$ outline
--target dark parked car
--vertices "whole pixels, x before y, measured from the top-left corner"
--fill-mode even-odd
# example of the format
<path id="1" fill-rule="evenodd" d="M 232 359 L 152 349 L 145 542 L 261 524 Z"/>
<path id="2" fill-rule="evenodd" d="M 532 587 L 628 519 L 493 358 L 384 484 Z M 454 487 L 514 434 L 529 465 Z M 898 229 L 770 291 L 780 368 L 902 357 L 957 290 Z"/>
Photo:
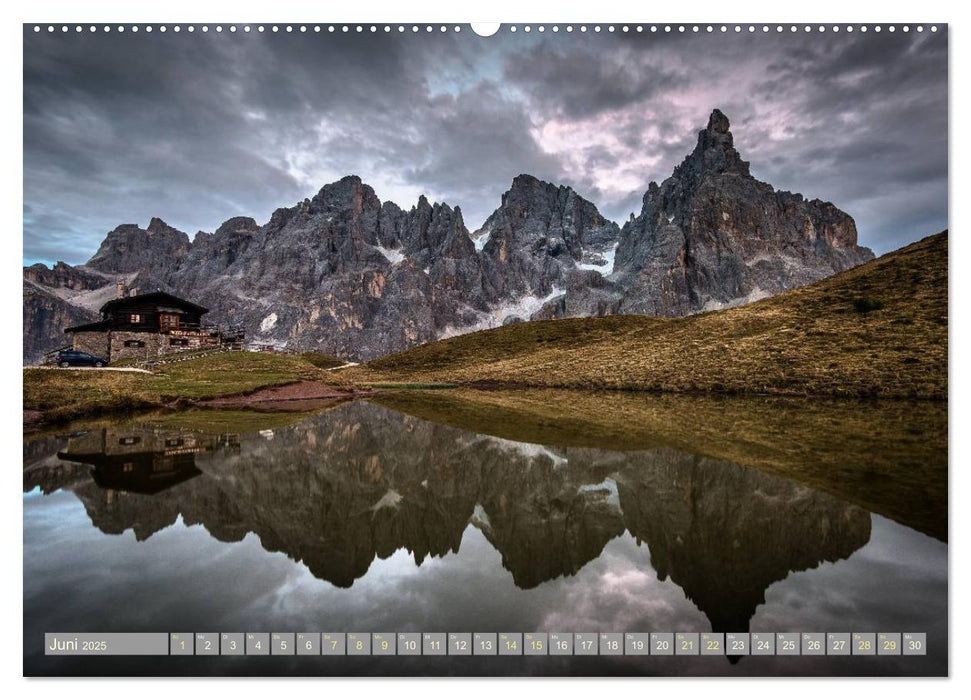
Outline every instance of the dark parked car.
<path id="1" fill-rule="evenodd" d="M 62 350 L 55 354 L 53 358 L 53 362 L 62 367 L 78 367 L 82 366 L 95 367 L 105 367 L 108 363 L 107 359 L 91 355 L 83 352 L 72 350 Z"/>

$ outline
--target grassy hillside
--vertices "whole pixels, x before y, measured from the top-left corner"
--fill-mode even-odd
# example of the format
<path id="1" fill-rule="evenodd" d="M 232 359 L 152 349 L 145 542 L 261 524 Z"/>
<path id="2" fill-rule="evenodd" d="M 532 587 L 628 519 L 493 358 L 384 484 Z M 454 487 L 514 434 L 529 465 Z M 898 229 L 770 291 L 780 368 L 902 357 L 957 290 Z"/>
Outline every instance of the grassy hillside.
<path id="1" fill-rule="evenodd" d="M 623 389 L 686 392 L 693 391 L 809 395 L 947 398 L 947 235 L 945 231 L 821 282 L 742 307 L 676 319 L 624 316 L 543 321 L 512 325 L 427 344 L 340 372 L 348 380 L 359 382 L 498 384 L 538 387 Z"/>
<path id="2" fill-rule="evenodd" d="M 103 413 L 151 408 L 179 401 L 183 402 L 249 393 L 265 387 L 282 385 L 304 380 L 319 380 L 335 386 L 349 386 L 345 379 L 320 369 L 315 363 L 303 357 L 262 353 L 237 352 L 219 354 L 161 366 L 153 374 L 104 371 L 79 371 L 33 368 L 23 369 L 23 395 L 25 411 L 40 411 L 46 421 L 60 421 Z"/>

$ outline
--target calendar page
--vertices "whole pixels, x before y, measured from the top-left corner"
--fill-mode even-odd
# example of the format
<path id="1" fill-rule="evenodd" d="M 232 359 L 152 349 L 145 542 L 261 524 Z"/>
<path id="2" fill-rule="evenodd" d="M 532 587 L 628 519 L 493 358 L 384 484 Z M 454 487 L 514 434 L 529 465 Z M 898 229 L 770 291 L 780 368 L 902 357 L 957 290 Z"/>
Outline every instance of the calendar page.
<path id="1" fill-rule="evenodd" d="M 99 22 L 23 24 L 23 675 L 32 676 L 948 676 L 948 27 L 946 23 L 249 23 Z"/>

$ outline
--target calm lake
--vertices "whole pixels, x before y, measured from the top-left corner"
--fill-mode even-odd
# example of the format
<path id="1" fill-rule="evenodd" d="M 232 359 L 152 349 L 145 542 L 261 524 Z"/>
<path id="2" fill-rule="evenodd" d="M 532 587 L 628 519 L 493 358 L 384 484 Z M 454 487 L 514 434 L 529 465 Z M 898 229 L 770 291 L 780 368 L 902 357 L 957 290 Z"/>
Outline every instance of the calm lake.
<path id="1" fill-rule="evenodd" d="M 943 675 L 948 671 L 947 405 L 685 398 L 546 392 L 441 392 L 381 396 L 302 413 L 189 412 L 93 423 L 24 439 L 24 670 L 26 674 L 408 674 Z M 706 632 L 926 632 L 928 655 L 917 657 L 120 657 L 44 657 L 43 634 L 56 631 L 275 632 L 527 632 Z"/>

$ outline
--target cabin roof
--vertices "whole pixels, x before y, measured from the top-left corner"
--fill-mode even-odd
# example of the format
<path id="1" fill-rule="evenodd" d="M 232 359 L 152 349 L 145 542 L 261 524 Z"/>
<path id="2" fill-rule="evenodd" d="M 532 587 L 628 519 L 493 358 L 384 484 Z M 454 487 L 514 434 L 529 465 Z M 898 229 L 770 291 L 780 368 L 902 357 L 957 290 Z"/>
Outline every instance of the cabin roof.
<path id="1" fill-rule="evenodd" d="M 207 313 L 208 309 L 202 306 L 161 291 L 125 297 L 112 300 L 103 305 L 100 310 L 102 314 L 117 308 L 124 308 L 130 305 L 162 304 L 201 314 Z"/>

